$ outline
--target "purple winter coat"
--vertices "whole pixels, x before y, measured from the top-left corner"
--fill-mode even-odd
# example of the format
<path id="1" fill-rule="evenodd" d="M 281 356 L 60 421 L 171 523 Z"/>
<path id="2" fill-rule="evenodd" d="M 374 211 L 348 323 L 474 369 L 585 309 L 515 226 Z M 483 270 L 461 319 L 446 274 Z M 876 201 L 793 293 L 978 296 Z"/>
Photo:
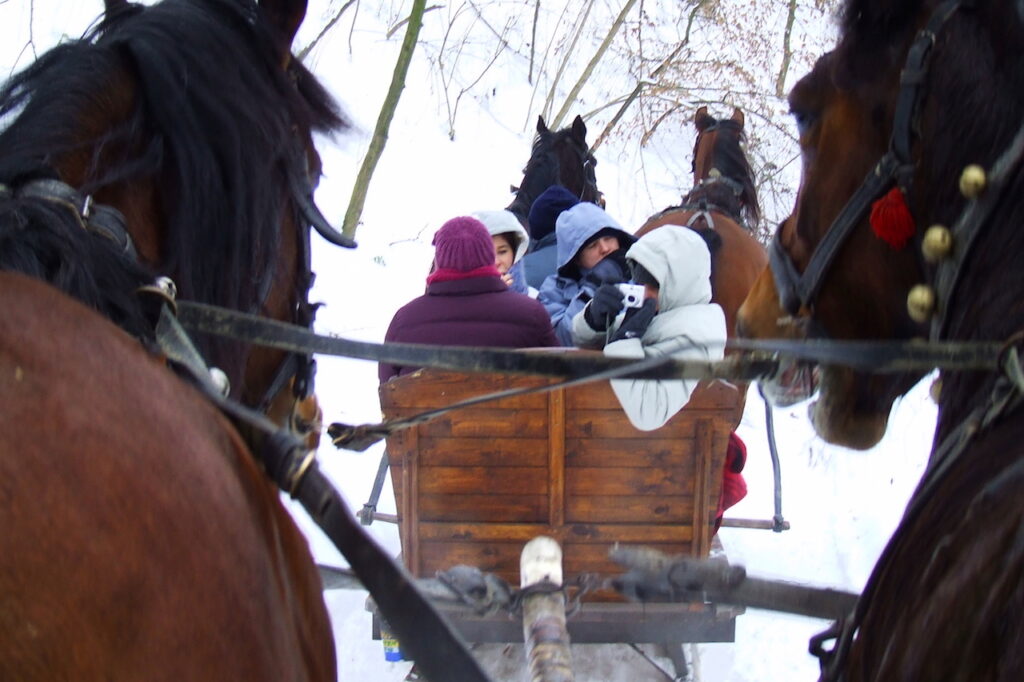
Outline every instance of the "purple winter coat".
<path id="1" fill-rule="evenodd" d="M 485 346 L 511 348 L 552 347 L 560 345 L 553 332 L 551 321 L 543 305 L 528 296 L 511 291 L 498 277 L 484 276 L 451 281 L 438 281 L 428 285 L 426 294 L 411 301 L 396 312 L 385 336 L 385 342 L 464 346 Z M 382 384 L 393 377 L 410 373 L 420 368 L 379 363 L 379 379 Z"/>

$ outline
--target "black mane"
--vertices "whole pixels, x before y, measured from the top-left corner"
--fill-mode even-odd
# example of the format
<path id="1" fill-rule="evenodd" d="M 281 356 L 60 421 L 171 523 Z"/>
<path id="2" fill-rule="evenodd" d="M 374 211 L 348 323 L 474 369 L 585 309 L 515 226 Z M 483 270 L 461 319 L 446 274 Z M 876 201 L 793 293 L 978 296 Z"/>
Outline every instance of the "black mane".
<path id="1" fill-rule="evenodd" d="M 597 189 L 595 168 L 597 161 L 593 155 L 576 141 L 571 126 L 555 131 L 545 131 L 537 133 L 532 144 L 531 155 L 523 171 L 523 179 L 512 202 L 507 208 L 525 224 L 529 210 L 533 202 L 544 190 L 553 185 L 561 185 L 581 195 L 581 200 L 597 202 L 601 195 Z M 578 185 L 582 191 L 577 191 L 572 185 Z"/>
<path id="2" fill-rule="evenodd" d="M 752 171 L 741 144 L 745 141 L 742 124 L 732 119 L 723 119 L 712 123 L 718 130 L 715 147 L 712 151 L 712 166 L 735 185 L 735 189 L 728 183 L 710 183 L 698 186 L 685 197 L 684 203 L 691 203 L 701 198 L 725 210 L 751 229 L 755 228 L 760 218 L 760 210 Z M 695 145 L 694 158 L 697 150 Z"/>
<path id="3" fill-rule="evenodd" d="M 294 60 L 287 73 L 281 67 L 277 39 L 254 2 L 243 0 L 166 0 L 149 8 L 134 6 L 107 19 L 84 38 L 55 47 L 0 89 L 0 117 L 14 118 L 0 136 L 0 182 L 12 187 L 29 178 L 55 175 L 50 161 L 70 152 L 86 152 L 91 160 L 81 192 L 86 195 L 118 181 L 152 179 L 158 189 L 166 222 L 162 263 L 150 264 L 175 278 L 181 297 L 252 311 L 259 303 L 257 280 L 273 263 L 279 243 L 280 222 L 290 175 L 307 173 L 306 158 L 297 158 L 296 130 L 333 131 L 345 126 L 336 104 L 308 71 Z M 130 116 L 93 139 L 76 138 L 81 113 L 109 107 L 106 100 L 134 81 L 135 103 Z"/>

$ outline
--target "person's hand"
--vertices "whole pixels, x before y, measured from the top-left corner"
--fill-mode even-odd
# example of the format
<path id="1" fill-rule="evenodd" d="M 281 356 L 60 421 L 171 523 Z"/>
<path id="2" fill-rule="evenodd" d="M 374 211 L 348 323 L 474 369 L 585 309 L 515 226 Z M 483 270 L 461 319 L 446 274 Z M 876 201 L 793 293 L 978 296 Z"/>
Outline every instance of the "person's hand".
<path id="1" fill-rule="evenodd" d="M 508 272 L 504 272 L 506 273 L 501 273 L 501 279 L 509 288 L 513 288 L 513 280 L 512 275 Z"/>
<path id="2" fill-rule="evenodd" d="M 594 266 L 588 275 L 593 281 L 599 284 L 604 283 L 618 283 L 630 281 L 630 273 L 625 258 L 625 251 L 620 249 L 612 252 Z"/>
<path id="3" fill-rule="evenodd" d="M 648 298 L 640 308 L 632 309 L 628 311 L 622 324 L 616 331 L 610 341 L 613 342 L 625 339 L 638 338 L 642 337 L 648 328 L 656 314 L 656 301 L 652 298 Z"/>
<path id="4" fill-rule="evenodd" d="M 597 331 L 606 331 L 610 323 L 624 307 L 624 295 L 615 284 L 602 284 L 597 290 L 593 298 L 584 309 L 584 319 L 591 328 Z"/>

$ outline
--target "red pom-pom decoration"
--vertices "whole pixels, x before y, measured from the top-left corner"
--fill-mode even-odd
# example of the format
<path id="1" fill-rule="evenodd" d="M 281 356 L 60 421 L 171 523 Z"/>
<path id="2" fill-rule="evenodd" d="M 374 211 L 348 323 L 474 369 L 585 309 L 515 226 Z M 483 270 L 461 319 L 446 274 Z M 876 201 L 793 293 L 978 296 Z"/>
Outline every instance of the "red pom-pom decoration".
<path id="1" fill-rule="evenodd" d="M 902 249 L 915 231 L 914 220 L 906 203 L 903 193 L 899 187 L 895 187 L 885 195 L 873 203 L 870 215 L 870 224 L 875 235 L 887 243 L 895 250 Z"/>

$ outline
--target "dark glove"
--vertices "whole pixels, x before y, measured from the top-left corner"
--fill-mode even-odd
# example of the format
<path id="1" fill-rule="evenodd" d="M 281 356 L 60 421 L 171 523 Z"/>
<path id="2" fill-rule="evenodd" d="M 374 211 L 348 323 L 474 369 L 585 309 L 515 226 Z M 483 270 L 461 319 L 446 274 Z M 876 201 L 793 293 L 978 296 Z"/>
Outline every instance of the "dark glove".
<path id="1" fill-rule="evenodd" d="M 597 331 L 606 331 L 610 323 L 624 307 L 624 295 L 615 284 L 601 284 L 593 298 L 584 310 L 584 319 L 591 328 Z"/>
<path id="2" fill-rule="evenodd" d="M 641 338 L 648 328 L 656 314 L 656 302 L 653 298 L 645 300 L 641 308 L 635 308 L 628 311 L 622 324 L 611 338 L 610 343 L 624 339 L 637 338 Z"/>
<path id="3" fill-rule="evenodd" d="M 625 250 L 620 249 L 611 253 L 595 265 L 586 277 L 596 284 L 628 282 L 630 278 L 630 272 L 625 259 Z"/>

